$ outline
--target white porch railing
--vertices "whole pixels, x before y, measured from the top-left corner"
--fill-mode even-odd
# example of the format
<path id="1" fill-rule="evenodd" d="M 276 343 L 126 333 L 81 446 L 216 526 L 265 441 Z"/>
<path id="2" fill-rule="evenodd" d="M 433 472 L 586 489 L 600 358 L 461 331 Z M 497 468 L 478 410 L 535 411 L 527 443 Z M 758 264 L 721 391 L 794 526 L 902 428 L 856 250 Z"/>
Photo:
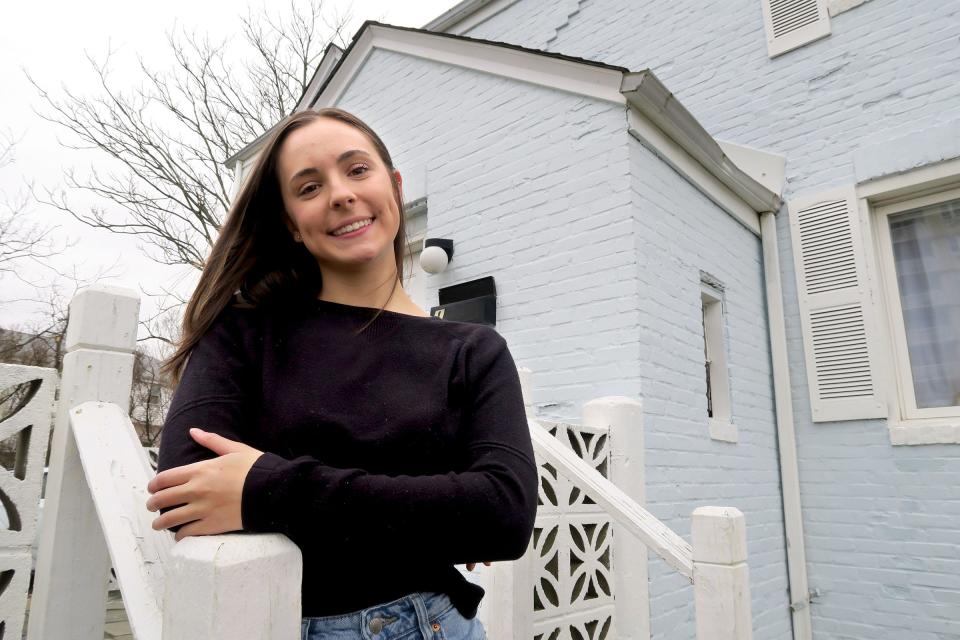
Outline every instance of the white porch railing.
<path id="1" fill-rule="evenodd" d="M 99 286 L 79 293 L 71 304 L 60 404 L 54 432 L 28 639 L 100 640 L 103 636 L 107 575 L 112 560 L 134 634 L 140 640 L 294 639 L 299 636 L 301 567 L 299 549 L 283 536 L 237 534 L 189 538 L 174 545 L 171 533 L 152 531 L 145 487 L 152 473 L 124 408 L 129 394 L 138 305 L 135 293 Z M 516 640 L 648 638 L 646 549 L 650 548 L 693 583 L 698 640 L 748 640 L 752 637 L 744 519 L 736 508 L 704 507 L 693 512 L 692 547 L 643 508 L 643 433 L 639 402 L 621 398 L 602 398 L 584 406 L 584 426 L 546 425 L 558 435 L 565 434 L 566 444 L 534 420 L 529 424 L 539 462 L 552 468 L 569 499 L 548 515 L 568 527 L 575 524 L 569 539 L 578 547 L 567 556 L 564 594 L 594 592 L 596 601 L 582 605 L 558 600 L 553 610 L 543 605 L 548 595 L 535 581 L 541 576 L 548 530 L 521 561 L 495 564 L 482 574 L 489 592 L 481 611 L 490 638 Z M 23 620 L 23 607 L 8 615 L 3 602 L 25 602 L 30 532 L 23 529 L 17 536 L 0 537 L 0 581 L 8 569 L 15 569 L 0 606 L 6 633 L 19 638 L 16 620 Z M 33 412 L 49 411 L 54 376 L 49 370 L 39 370 L 40 387 Z M 38 498 L 39 482 L 35 493 L 19 495 L 25 514 Z M 8 420 L 0 424 L 2 439 L 23 428 Z M 0 488 L 7 497 L 17 491 L 0 469 Z M 615 625 L 629 611 L 630 628 L 617 631 Z M 26 462 L 27 478 L 37 473 L 37 463 Z M 34 437 L 43 430 L 43 420 L 33 420 Z M 635 498 L 604 477 L 607 472 Z"/>

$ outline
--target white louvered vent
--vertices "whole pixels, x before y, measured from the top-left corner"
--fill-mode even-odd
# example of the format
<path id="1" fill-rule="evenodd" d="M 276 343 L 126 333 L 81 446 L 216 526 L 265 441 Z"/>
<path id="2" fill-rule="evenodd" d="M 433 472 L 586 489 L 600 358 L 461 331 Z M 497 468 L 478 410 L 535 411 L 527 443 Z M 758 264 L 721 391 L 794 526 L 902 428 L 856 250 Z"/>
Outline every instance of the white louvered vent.
<path id="1" fill-rule="evenodd" d="M 807 43 L 830 34 L 829 17 L 825 0 L 761 0 L 762 4 L 768 44 L 768 52 L 771 57 L 781 54 Z"/>
<path id="2" fill-rule="evenodd" d="M 807 374 L 814 422 L 882 417 L 886 415 L 886 408 L 878 396 L 874 363 L 876 344 L 873 338 L 876 334 L 874 311 L 869 304 L 864 249 L 859 229 L 854 188 L 845 188 L 809 198 L 793 200 L 789 206 Z"/>

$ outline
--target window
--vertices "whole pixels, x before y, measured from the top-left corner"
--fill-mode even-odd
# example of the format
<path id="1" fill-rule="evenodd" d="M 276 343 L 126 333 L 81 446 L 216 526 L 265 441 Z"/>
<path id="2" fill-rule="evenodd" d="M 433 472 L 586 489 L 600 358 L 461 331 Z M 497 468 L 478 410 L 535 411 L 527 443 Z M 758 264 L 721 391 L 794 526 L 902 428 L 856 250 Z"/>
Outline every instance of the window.
<path id="1" fill-rule="evenodd" d="M 737 431 L 731 420 L 731 407 L 729 381 L 724 334 L 724 319 L 722 286 L 706 274 L 702 274 L 701 288 L 702 316 L 703 323 L 708 426 L 711 438 L 729 442 L 738 442 Z"/>
<path id="2" fill-rule="evenodd" d="M 878 259 L 889 317 L 901 420 L 908 420 L 960 417 L 960 188 L 873 207 L 878 246 Z"/>

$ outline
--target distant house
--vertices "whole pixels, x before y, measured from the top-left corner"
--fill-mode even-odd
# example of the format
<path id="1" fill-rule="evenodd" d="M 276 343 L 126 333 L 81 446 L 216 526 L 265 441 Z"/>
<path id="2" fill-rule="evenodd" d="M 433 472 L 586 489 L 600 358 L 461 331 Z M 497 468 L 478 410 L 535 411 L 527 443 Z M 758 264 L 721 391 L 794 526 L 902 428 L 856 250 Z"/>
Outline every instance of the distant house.
<path id="1" fill-rule="evenodd" d="M 160 373 L 161 361 L 138 350 L 135 355 L 132 387 L 129 406 L 131 419 L 143 443 L 148 446 L 157 445 L 174 388 L 168 378 Z M 55 333 L 38 335 L 0 328 L 0 363 L 11 363 L 54 368 L 58 368 L 59 346 L 60 335 Z M 22 390 L 0 390 L 0 416 L 5 415 L 3 407 L 13 406 L 22 395 Z M 3 462 L 4 451 L 11 456 L 16 443 L 0 443 L 0 462 Z"/>
<path id="2" fill-rule="evenodd" d="M 519 364 L 534 371 L 534 409 L 545 419 L 574 420 L 583 402 L 602 395 L 623 395 L 642 400 L 645 426 L 645 491 L 648 510 L 685 535 L 691 510 L 706 503 L 737 506 L 747 516 L 754 638 L 946 639 L 960 634 L 960 220 L 960 6 L 937 1 L 849 0 L 716 0 L 662 4 L 606 0 L 466 0 L 421 30 L 366 23 L 346 50 L 329 49 L 298 108 L 338 106 L 357 114 L 382 135 L 403 175 L 411 240 L 408 286 L 424 308 L 442 310 L 453 287 L 493 277 L 497 325 Z M 650 637 L 693 638 L 689 587 L 658 563 L 650 563 Z M 415 266 L 424 238 L 453 239 L 455 256 L 444 272 L 429 276 Z M 241 182 L 259 151 L 261 138 L 229 160 Z M 539 577 L 551 590 L 570 578 L 543 564 Z M 596 550 L 588 559 L 600 572 L 618 570 Z M 541 613 L 555 605 L 538 585 Z M 618 637 L 633 637 L 621 620 Z M 537 632 L 552 638 L 549 621 Z"/>

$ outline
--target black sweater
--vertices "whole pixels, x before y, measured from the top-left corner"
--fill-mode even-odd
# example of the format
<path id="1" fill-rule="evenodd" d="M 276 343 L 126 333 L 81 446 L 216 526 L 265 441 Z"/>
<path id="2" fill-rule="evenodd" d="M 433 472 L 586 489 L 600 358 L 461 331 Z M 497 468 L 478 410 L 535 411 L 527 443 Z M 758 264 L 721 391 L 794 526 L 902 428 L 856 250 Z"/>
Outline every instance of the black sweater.
<path id="1" fill-rule="evenodd" d="M 323 616 L 351 612 L 416 591 L 446 592 L 462 614 L 472 618 L 484 591 L 464 579 L 454 564 L 515 559 L 524 552 L 533 528 L 537 496 L 537 474 L 515 365 L 503 338 L 490 327 L 384 312 L 360 334 L 356 334 L 376 310 L 315 300 L 281 311 L 228 306 L 191 354 L 167 416 L 160 449 L 160 471 L 215 456 L 192 440 L 187 430 L 194 425 L 265 451 L 247 474 L 242 495 L 242 527 L 249 532 L 283 532 L 299 546 L 303 554 L 302 615 Z"/>

